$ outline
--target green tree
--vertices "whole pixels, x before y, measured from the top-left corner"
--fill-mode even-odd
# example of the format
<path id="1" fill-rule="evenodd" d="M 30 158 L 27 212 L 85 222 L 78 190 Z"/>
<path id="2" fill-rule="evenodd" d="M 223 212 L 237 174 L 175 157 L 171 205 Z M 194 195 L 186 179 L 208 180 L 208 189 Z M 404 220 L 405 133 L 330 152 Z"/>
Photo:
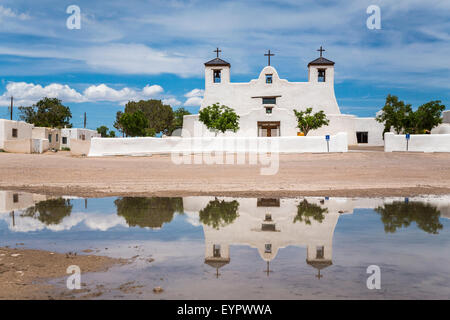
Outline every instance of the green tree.
<path id="1" fill-rule="evenodd" d="M 429 102 L 419 106 L 417 110 L 413 111 L 410 104 L 406 104 L 395 96 L 387 95 L 385 106 L 381 109 L 381 113 L 375 118 L 379 122 L 384 123 L 385 127 L 383 133 L 388 132 L 393 128 L 397 134 L 403 133 L 420 134 L 430 130 L 442 122 L 441 114 L 445 109 L 445 105 L 442 105 L 439 100 Z"/>
<path id="2" fill-rule="evenodd" d="M 321 223 L 324 219 L 325 218 L 324 213 L 325 213 L 329 212 L 327 208 L 322 208 L 318 205 L 310 203 L 305 199 L 297 205 L 297 214 L 294 218 L 293 223 L 296 223 L 297 221 L 301 222 L 305 222 L 305 224 L 310 225 L 311 225 L 311 218 Z"/>
<path id="3" fill-rule="evenodd" d="M 307 135 L 310 130 L 313 130 L 329 124 L 329 121 L 326 116 L 323 110 L 321 110 L 315 114 L 311 114 L 312 112 L 312 108 L 307 108 L 306 111 L 298 111 L 294 108 L 294 112 L 297 119 L 298 125 L 297 127 L 303 132 L 305 136 Z"/>
<path id="4" fill-rule="evenodd" d="M 202 109 L 199 113 L 199 120 L 204 123 L 207 128 L 214 131 L 216 135 L 220 132 L 224 133 L 228 130 L 235 132 L 239 130 L 239 121 L 240 117 L 237 115 L 233 109 L 224 105 L 220 105 L 216 103 L 212 105 Z"/>
<path id="5" fill-rule="evenodd" d="M 175 213 L 184 214 L 183 205 L 183 201 L 181 197 L 170 198 L 168 197 L 154 197 L 150 198 L 140 197 L 123 197 L 113 201 L 116 206 L 118 215 L 124 217 L 128 225 L 132 227 L 136 226 L 154 228 L 161 228 L 163 224 L 171 222 Z"/>
<path id="6" fill-rule="evenodd" d="M 102 135 L 100 136 L 102 137 L 115 137 L 115 133 L 114 131 L 110 131 L 108 127 L 104 126 L 101 126 L 97 128 L 97 132 Z"/>
<path id="7" fill-rule="evenodd" d="M 377 115 L 376 120 L 381 123 L 384 123 L 384 129 L 383 134 L 386 132 L 390 132 L 392 127 L 397 134 L 399 134 L 405 131 L 410 131 L 414 127 L 414 123 L 418 120 L 415 119 L 416 116 L 412 110 L 411 105 L 398 100 L 398 97 L 389 94 L 386 98 L 386 102 L 379 115 Z"/>
<path id="8" fill-rule="evenodd" d="M 25 210 L 22 214 L 22 216 L 27 216 L 35 218 L 47 225 L 56 225 L 62 222 L 65 217 L 70 216 L 73 206 L 68 199 L 59 198 L 57 199 L 52 199 L 36 203 L 36 205 Z"/>
<path id="9" fill-rule="evenodd" d="M 428 233 L 437 234 L 443 227 L 439 220 L 440 212 L 436 207 L 430 204 L 416 201 L 407 202 L 399 201 L 395 201 L 390 204 L 384 204 L 384 206 L 376 208 L 375 211 L 381 215 L 381 220 L 384 225 L 385 233 L 395 233 L 398 228 L 407 227 L 414 221 L 420 229 Z"/>
<path id="10" fill-rule="evenodd" d="M 18 108 L 19 112 L 19 119 L 32 124 L 36 126 L 45 127 L 54 127 L 58 128 L 67 127 L 72 127 L 70 120 L 72 117 L 72 115 L 69 107 L 63 106 L 61 100 L 54 98 L 49 98 L 45 97 L 32 106 L 25 107 L 21 106 Z"/>
<path id="11" fill-rule="evenodd" d="M 113 125 L 122 135 L 123 137 L 125 134 L 124 129 L 121 123 L 120 124 L 120 119 L 123 114 L 123 112 L 121 111 L 117 111 L 116 116 L 116 117 L 115 121 Z"/>
<path id="12" fill-rule="evenodd" d="M 186 109 L 181 107 L 174 111 L 174 118 L 172 126 L 170 132 L 171 134 L 174 130 L 181 129 L 183 126 L 183 117 L 186 115 L 190 115 L 191 113 L 187 110 Z"/>
<path id="13" fill-rule="evenodd" d="M 119 123 L 123 130 L 126 136 L 134 137 L 139 136 L 137 137 L 150 136 L 154 136 L 154 132 L 148 128 L 148 120 L 142 111 L 138 110 L 138 111 L 131 113 L 123 113 L 119 119 Z"/>
<path id="14" fill-rule="evenodd" d="M 235 200 L 228 202 L 224 200 L 221 201 L 217 199 L 210 201 L 204 209 L 200 210 L 199 214 L 200 222 L 207 225 L 211 226 L 216 229 L 218 229 L 232 223 L 239 215 L 238 212 L 239 202 Z"/>
<path id="15" fill-rule="evenodd" d="M 152 100 L 141 100 L 137 102 L 129 101 L 125 106 L 125 113 L 131 114 L 137 111 L 141 111 L 144 115 L 148 122 L 148 128 L 153 129 L 157 133 L 169 134 L 172 128 L 174 119 L 174 114 L 172 109 L 170 105 L 164 105 L 161 100 L 150 99 Z"/>
<path id="16" fill-rule="evenodd" d="M 417 111 L 415 112 L 416 116 L 415 115 L 416 125 L 416 133 L 422 133 L 425 131 L 431 131 L 435 127 L 442 123 L 442 113 L 446 108 L 446 106 L 441 104 L 441 101 L 435 100 L 436 101 L 431 101 L 422 105 L 418 107 Z"/>

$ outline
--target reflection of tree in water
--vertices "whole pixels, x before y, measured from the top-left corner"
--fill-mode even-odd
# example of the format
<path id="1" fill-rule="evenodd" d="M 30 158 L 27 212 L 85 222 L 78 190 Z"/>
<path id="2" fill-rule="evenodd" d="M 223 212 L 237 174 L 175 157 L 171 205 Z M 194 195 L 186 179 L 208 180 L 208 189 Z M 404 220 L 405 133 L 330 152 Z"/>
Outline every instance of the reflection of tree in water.
<path id="1" fill-rule="evenodd" d="M 235 200 L 228 202 L 224 200 L 221 201 L 217 199 L 210 201 L 206 207 L 199 212 L 200 223 L 201 222 L 214 228 L 218 229 L 232 223 L 239 215 L 238 214 L 239 202 Z"/>
<path id="2" fill-rule="evenodd" d="M 398 228 L 407 227 L 413 222 L 415 222 L 419 228 L 428 233 L 434 234 L 438 234 L 438 230 L 442 230 L 443 226 L 439 221 L 440 211 L 433 205 L 421 202 L 408 202 L 396 201 L 391 204 L 383 204 L 385 206 L 376 208 L 375 211 L 381 215 L 381 220 L 384 225 L 385 233 L 395 233 Z"/>
<path id="3" fill-rule="evenodd" d="M 182 198 L 156 197 L 147 198 L 145 197 L 123 197 L 115 200 L 114 202 L 117 208 L 117 214 L 124 217 L 129 226 L 134 226 L 156 228 L 160 228 L 165 223 L 171 222 L 175 212 L 183 213 L 183 202 Z"/>
<path id="4" fill-rule="evenodd" d="M 25 210 L 22 214 L 22 216 L 27 216 L 31 217 L 36 218 L 47 225 L 56 225 L 60 223 L 66 216 L 70 216 L 73 206 L 68 199 L 59 198 L 57 199 L 52 199 L 36 203 L 34 207 L 31 207 Z"/>
<path id="5" fill-rule="evenodd" d="M 324 213 L 328 212 L 328 208 L 322 208 L 318 205 L 311 203 L 309 203 L 305 198 L 297 207 L 297 214 L 292 222 L 295 223 L 298 221 L 301 222 L 305 222 L 305 224 L 311 225 L 311 219 L 315 220 L 322 224 L 323 219 L 325 218 Z"/>

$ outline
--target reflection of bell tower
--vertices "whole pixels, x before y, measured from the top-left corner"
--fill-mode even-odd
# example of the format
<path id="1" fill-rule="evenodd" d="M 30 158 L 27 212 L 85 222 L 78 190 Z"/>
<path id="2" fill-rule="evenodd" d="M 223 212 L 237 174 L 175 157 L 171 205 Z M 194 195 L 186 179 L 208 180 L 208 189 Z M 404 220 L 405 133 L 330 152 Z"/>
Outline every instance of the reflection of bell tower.
<path id="1" fill-rule="evenodd" d="M 331 246 L 321 245 L 312 245 L 308 244 L 307 249 L 307 258 L 306 260 L 307 264 L 313 267 L 318 270 L 318 274 L 315 276 L 319 279 L 323 277 L 320 273 L 321 270 L 326 268 L 332 265 L 332 251 Z"/>
<path id="2" fill-rule="evenodd" d="M 12 212 L 11 210 L 10 215 L 12 219 L 12 225 L 14 228 L 15 224 L 15 214 L 13 210 Z"/>
<path id="3" fill-rule="evenodd" d="M 226 265 L 230 262 L 229 251 L 229 245 L 214 244 L 206 246 L 205 259 L 205 264 L 206 264 L 216 269 L 216 276 L 218 279 L 219 275 L 219 269 Z"/>

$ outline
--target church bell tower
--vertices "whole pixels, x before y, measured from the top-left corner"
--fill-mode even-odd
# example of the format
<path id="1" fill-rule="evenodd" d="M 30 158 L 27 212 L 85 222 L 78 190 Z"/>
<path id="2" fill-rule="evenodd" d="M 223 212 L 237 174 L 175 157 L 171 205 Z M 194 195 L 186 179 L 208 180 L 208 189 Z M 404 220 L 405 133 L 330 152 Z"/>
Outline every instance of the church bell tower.
<path id="1" fill-rule="evenodd" d="M 327 59 L 322 56 L 323 51 L 325 51 L 321 46 L 317 51 L 321 52 L 320 53 L 320 57 L 312 61 L 308 65 L 308 82 L 319 83 L 334 84 L 334 62 Z"/>
<path id="2" fill-rule="evenodd" d="M 231 64 L 219 58 L 219 53 L 222 51 L 217 48 L 213 51 L 216 53 L 216 58 L 205 63 L 205 89 L 210 87 L 219 86 L 222 84 L 229 83 L 230 81 L 230 70 Z"/>

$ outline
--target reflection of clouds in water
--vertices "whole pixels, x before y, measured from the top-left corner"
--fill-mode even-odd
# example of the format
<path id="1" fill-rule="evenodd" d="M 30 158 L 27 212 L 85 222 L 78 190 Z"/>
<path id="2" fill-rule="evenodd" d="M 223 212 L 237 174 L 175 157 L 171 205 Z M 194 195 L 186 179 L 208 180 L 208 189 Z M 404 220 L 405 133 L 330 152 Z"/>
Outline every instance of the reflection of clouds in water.
<path id="1" fill-rule="evenodd" d="M 72 213 L 70 216 L 64 217 L 61 223 L 47 225 L 35 218 L 31 217 L 21 216 L 20 213 L 16 213 L 14 220 L 14 227 L 10 214 L 0 214 L 0 220 L 5 221 L 8 225 L 9 230 L 17 232 L 28 232 L 44 230 L 45 229 L 53 231 L 63 231 L 72 229 L 74 227 L 83 223 L 91 230 L 106 231 L 111 228 L 118 226 L 122 226 L 126 227 L 128 226 L 124 218 L 113 214 L 87 213 L 80 212 L 76 213 Z"/>
<path id="2" fill-rule="evenodd" d="M 198 212 L 185 211 L 185 221 L 192 225 L 193 226 L 197 227 L 202 225 L 202 224 L 199 219 L 199 215 Z"/>

